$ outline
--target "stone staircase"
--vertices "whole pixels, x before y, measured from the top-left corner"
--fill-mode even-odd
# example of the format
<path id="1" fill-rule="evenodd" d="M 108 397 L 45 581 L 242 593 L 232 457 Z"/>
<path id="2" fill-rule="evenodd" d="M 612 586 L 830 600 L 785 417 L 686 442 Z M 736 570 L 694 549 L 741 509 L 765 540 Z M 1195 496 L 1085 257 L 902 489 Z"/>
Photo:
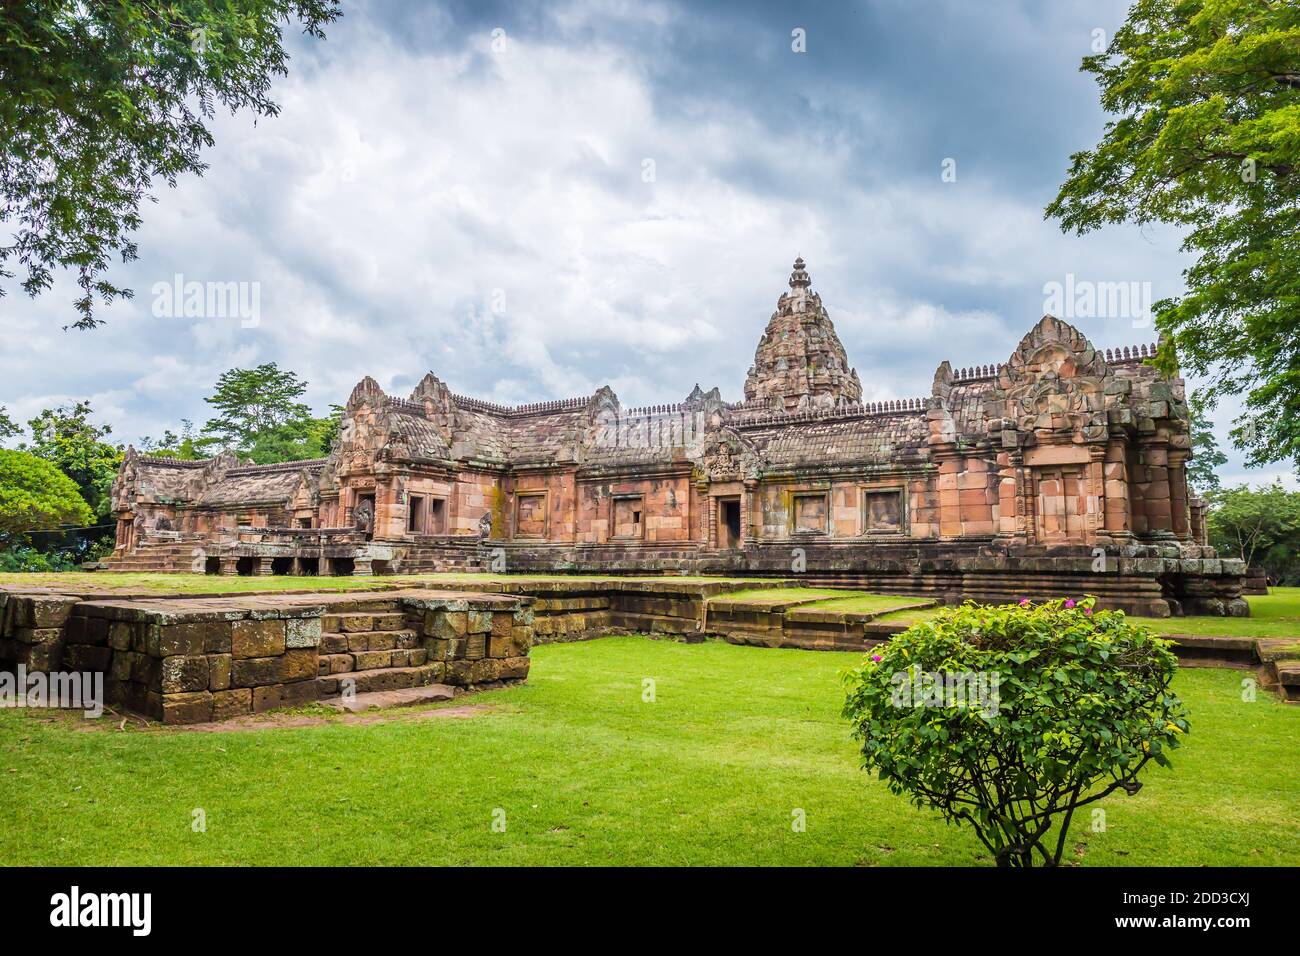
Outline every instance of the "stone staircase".
<path id="1" fill-rule="evenodd" d="M 116 572 L 204 572 L 202 560 L 195 566 L 196 550 L 201 549 L 204 543 L 199 537 L 190 535 L 164 538 L 149 538 L 139 544 L 131 554 L 111 557 L 106 562 L 108 570 Z"/>
<path id="2" fill-rule="evenodd" d="M 419 634 L 402 611 L 365 609 L 354 612 L 322 614 L 317 685 L 322 699 L 349 693 L 362 694 L 429 686 L 440 681 L 446 671 L 443 664 L 429 661 L 429 653 Z"/>

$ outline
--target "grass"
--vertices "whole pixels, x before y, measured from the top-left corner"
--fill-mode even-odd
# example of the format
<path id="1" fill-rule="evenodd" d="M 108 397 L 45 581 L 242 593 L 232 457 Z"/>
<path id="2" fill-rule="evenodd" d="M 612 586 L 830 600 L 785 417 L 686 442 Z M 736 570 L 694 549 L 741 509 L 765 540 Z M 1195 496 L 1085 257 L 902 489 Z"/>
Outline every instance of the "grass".
<path id="1" fill-rule="evenodd" d="M 1152 618 L 1138 618 L 1161 634 L 1170 634 L 1271 638 L 1300 637 L 1300 587 L 1282 588 L 1271 588 L 1268 596 L 1252 596 L 1247 598 L 1252 616 L 1245 618 L 1194 616 L 1156 619 Z"/>
<path id="2" fill-rule="evenodd" d="M 776 588 L 768 587 L 755 587 L 716 595 L 709 599 L 710 604 L 740 603 L 755 604 L 774 604 L 810 602 L 819 599 L 850 596 L 868 596 L 866 592 L 827 588 L 801 587 Z"/>
<path id="3" fill-rule="evenodd" d="M 858 768 L 856 749 L 840 716 L 841 673 L 857 655 L 614 637 L 589 642 L 536 647 L 529 684 L 469 699 L 486 709 L 474 717 L 437 719 L 408 713 L 370 724 L 333 720 L 306 728 L 221 732 L 119 730 L 111 717 L 93 729 L 72 716 L 0 710 L 0 859 L 9 864 L 670 864 L 988 865 L 976 837 L 908 804 Z M 1192 711 L 1192 730 L 1172 772 L 1153 767 L 1140 794 L 1106 798 L 1106 832 L 1092 833 L 1088 814 L 1072 830 L 1070 859 L 1085 865 L 1300 864 L 1300 765 L 1294 758 L 1300 711 L 1262 693 L 1254 703 L 1241 702 L 1239 671 L 1183 670 L 1174 685 Z M 190 828 L 196 808 L 206 813 L 206 833 Z M 505 812 L 506 832 L 492 832 L 495 810 Z M 791 829 L 796 810 L 806 814 L 806 833 Z M 643 702 L 646 678 L 654 681 L 654 702 Z"/>
<path id="4" fill-rule="evenodd" d="M 833 611 L 862 614 L 875 614 L 895 608 L 917 603 L 918 598 L 898 595 L 885 595 L 861 593 L 853 596 L 833 598 L 815 601 L 801 606 L 801 609 L 808 609 L 820 611 Z"/>
<path id="5" fill-rule="evenodd" d="M 0 573 L 0 585 L 63 588 L 73 591 L 134 590 L 180 594 L 282 590 L 348 591 L 400 584 L 423 584 L 435 588 L 440 584 L 584 580 L 609 580 L 609 576 L 546 574 L 505 575 L 480 573 L 441 573 L 365 577 L 217 576 L 196 574 L 108 572 L 71 572 L 42 574 Z M 1270 595 L 1250 597 L 1251 617 L 1245 618 L 1194 616 L 1167 618 L 1137 618 L 1160 634 L 1277 638 L 1300 637 L 1300 588 L 1272 588 Z M 676 583 L 749 582 L 756 586 L 713 597 L 709 603 L 741 602 L 754 604 L 796 602 L 817 610 L 836 610 L 852 613 L 878 613 L 916 598 L 841 589 L 773 586 L 779 582 L 739 577 L 672 576 L 665 579 Z M 939 611 L 933 609 L 895 612 L 883 615 L 881 620 L 910 624 L 929 619 Z M 662 577 L 618 578 L 622 580 L 666 580 Z"/>

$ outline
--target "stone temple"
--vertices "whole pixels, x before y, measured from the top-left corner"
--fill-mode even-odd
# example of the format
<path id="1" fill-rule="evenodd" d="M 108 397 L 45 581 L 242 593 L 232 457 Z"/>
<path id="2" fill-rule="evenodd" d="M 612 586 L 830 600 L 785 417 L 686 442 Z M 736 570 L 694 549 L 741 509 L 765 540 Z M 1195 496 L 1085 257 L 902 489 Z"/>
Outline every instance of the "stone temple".
<path id="1" fill-rule="evenodd" d="M 758 344 L 740 403 L 697 388 L 680 403 L 625 409 L 608 386 L 586 397 L 511 407 L 457 395 L 430 372 L 407 397 L 390 396 L 369 376 L 348 398 L 339 439 L 326 459 L 256 466 L 227 453 L 203 462 L 153 458 L 129 450 L 112 492 L 118 528 L 112 567 L 124 570 L 194 570 L 220 574 L 371 574 L 466 570 L 528 572 L 749 574 L 800 578 L 808 583 L 991 601 L 1096 594 L 1101 605 L 1152 615 L 1191 613 L 1246 614 L 1240 561 L 1220 559 L 1206 543 L 1202 506 L 1188 488 L 1189 428 L 1183 381 L 1163 376 L 1146 361 L 1154 346 L 1098 350 L 1073 326 L 1047 315 L 1032 327 L 1004 362 L 955 370 L 943 360 L 925 397 L 863 403 L 862 384 L 800 259 Z"/>

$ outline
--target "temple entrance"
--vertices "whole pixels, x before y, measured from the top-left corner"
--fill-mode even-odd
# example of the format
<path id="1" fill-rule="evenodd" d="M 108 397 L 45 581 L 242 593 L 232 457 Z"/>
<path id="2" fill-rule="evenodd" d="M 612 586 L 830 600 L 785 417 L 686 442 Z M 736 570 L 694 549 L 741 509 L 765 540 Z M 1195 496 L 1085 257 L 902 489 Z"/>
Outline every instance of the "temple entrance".
<path id="1" fill-rule="evenodd" d="M 1051 468 L 1039 470 L 1036 475 L 1037 493 L 1036 536 L 1041 543 L 1063 542 L 1069 540 L 1083 540 L 1084 534 L 1081 501 L 1083 486 L 1083 475 L 1080 468 Z"/>
<path id="2" fill-rule="evenodd" d="M 718 535 L 719 547 L 724 550 L 738 548 L 741 543 L 741 516 L 740 501 L 738 497 L 718 498 L 718 518 L 719 522 Z"/>

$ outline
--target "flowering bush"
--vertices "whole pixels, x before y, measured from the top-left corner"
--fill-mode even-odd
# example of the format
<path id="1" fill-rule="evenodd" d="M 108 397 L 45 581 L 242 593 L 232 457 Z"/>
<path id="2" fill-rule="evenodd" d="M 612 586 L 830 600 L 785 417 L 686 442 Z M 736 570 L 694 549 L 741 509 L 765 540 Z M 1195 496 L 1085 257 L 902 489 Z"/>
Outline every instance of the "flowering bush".
<path id="1" fill-rule="evenodd" d="M 1131 795 L 1142 786 L 1136 778 L 1149 761 L 1169 766 L 1168 753 L 1189 729 L 1184 706 L 1168 687 L 1178 664 L 1170 645 L 1119 612 L 1095 611 L 1095 599 L 997 606 L 967 603 L 913 627 L 879 648 L 845 677 L 848 689 L 844 712 L 862 743 L 863 768 L 876 771 L 894 793 L 908 794 L 913 805 L 938 809 L 949 823 L 971 825 L 999 866 L 1059 865 L 1073 811 L 1121 789 Z"/>

